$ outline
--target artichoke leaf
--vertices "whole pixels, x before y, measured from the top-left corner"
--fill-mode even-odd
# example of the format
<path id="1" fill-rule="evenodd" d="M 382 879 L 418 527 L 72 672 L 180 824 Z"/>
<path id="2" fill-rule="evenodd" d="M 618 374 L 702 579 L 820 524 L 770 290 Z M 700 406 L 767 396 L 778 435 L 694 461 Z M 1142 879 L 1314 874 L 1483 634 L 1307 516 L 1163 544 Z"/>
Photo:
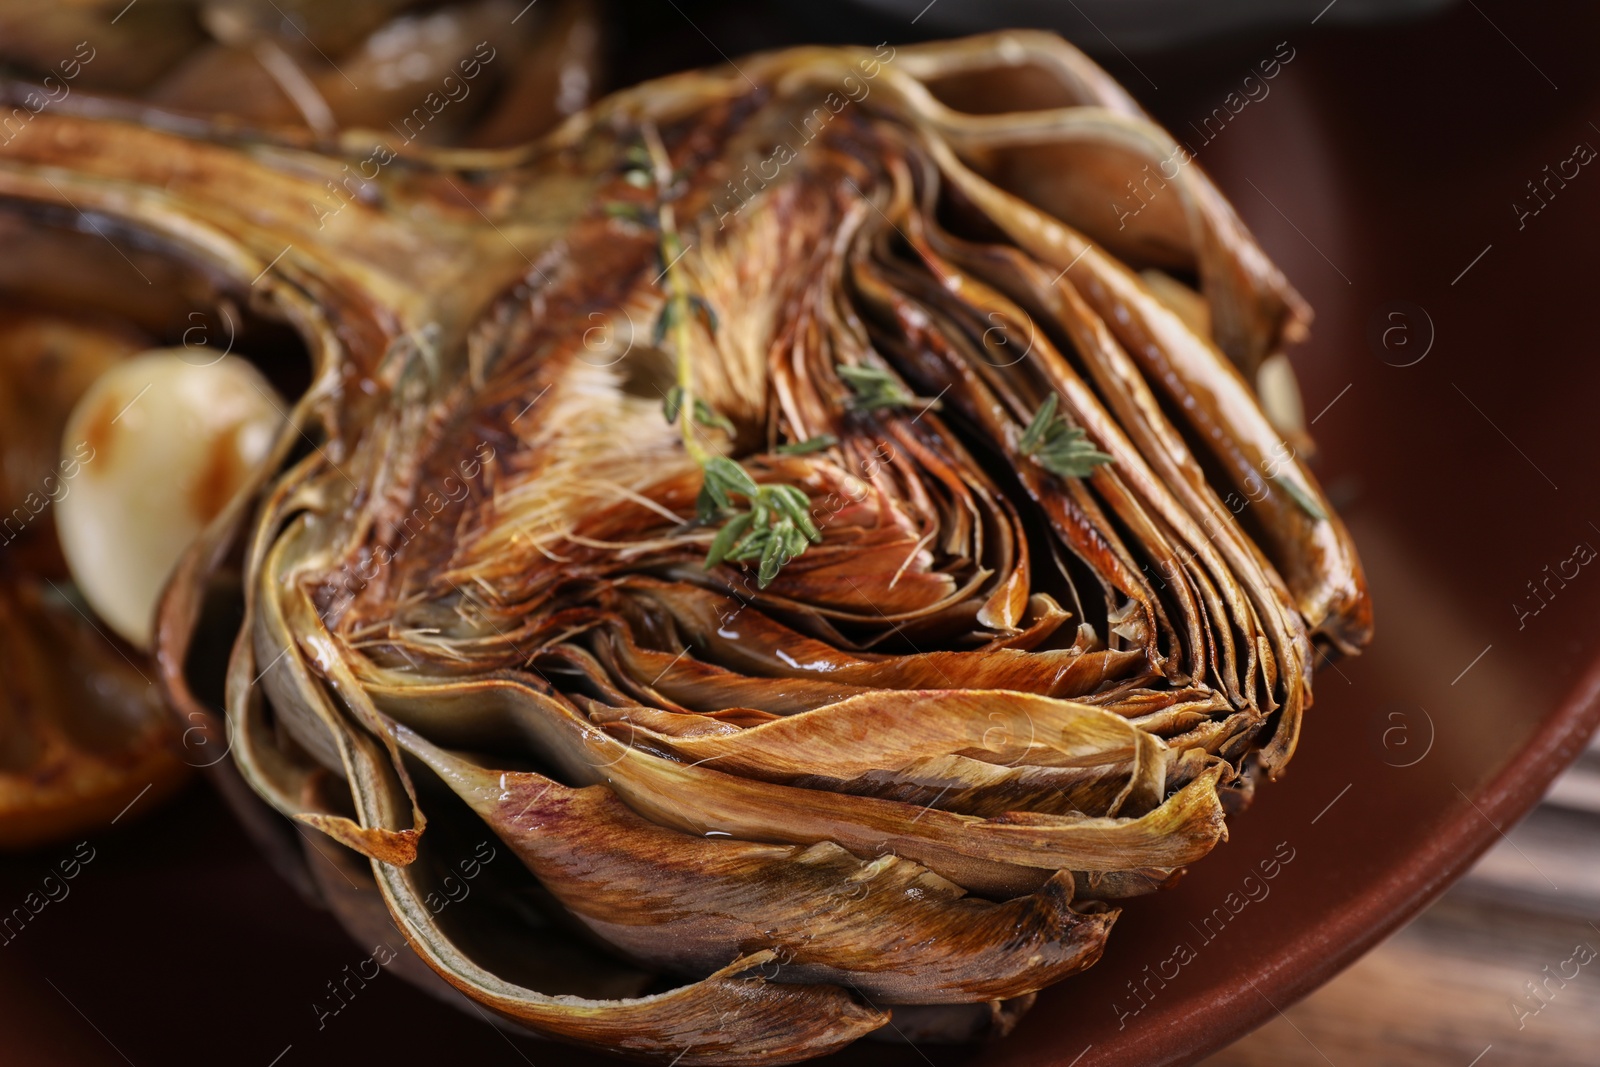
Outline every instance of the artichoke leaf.
<path id="1" fill-rule="evenodd" d="M 1015 812 L 984 820 L 870 797 L 843 797 L 817 791 L 744 779 L 701 765 L 685 765 L 621 742 L 585 721 L 576 712 L 515 677 L 501 677 L 464 684 L 426 685 L 413 680 L 394 686 L 366 685 L 378 709 L 407 726 L 411 706 L 448 702 L 479 715 L 500 712 L 522 726 L 530 742 L 573 781 L 607 784 L 631 807 L 647 818 L 700 835 L 714 830 L 743 840 L 806 844 L 829 839 L 860 855 L 894 851 L 977 893 L 1008 895 L 1036 888 L 1053 869 L 1113 870 L 1131 866 L 1177 866 L 1199 859 L 1227 834 L 1216 789 L 1227 767 L 1215 764 L 1144 817 L 1125 819 L 1066 816 L 1031 817 Z"/>
<path id="2" fill-rule="evenodd" d="M 400 744 L 434 769 L 518 853 L 544 886 L 595 933 L 629 955 L 655 965 L 690 973 L 708 973 L 755 945 L 778 952 L 783 982 L 848 984 L 876 1003 L 956 1003 L 1021 996 L 1080 969 L 1097 959 L 1116 912 L 1072 910 L 1072 876 L 1059 872 L 1033 894 L 997 904 L 974 897 L 911 861 L 890 854 L 862 861 L 830 841 L 804 846 L 699 838 L 656 825 L 636 815 L 603 785 L 571 789 L 536 773 L 490 770 L 445 752 L 400 727 Z"/>

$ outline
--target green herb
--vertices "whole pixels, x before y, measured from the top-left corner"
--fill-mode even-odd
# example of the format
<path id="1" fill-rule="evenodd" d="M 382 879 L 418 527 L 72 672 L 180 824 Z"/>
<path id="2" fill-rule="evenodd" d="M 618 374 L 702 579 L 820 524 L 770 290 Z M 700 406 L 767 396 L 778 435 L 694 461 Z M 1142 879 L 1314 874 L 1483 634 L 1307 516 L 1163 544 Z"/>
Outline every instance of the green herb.
<path id="1" fill-rule="evenodd" d="M 1095 467 L 1112 462 L 1113 457 L 1097 450 L 1082 428 L 1070 425 L 1064 417 L 1057 417 L 1058 395 L 1052 392 L 1035 415 L 1019 441 L 1019 450 L 1049 471 L 1063 477 L 1087 478 Z"/>
<path id="2" fill-rule="evenodd" d="M 717 314 L 708 302 L 697 293 L 688 297 L 690 305 L 700 314 L 703 323 L 710 334 L 716 335 L 719 325 L 719 320 Z"/>
<path id="3" fill-rule="evenodd" d="M 837 364 L 835 369 L 840 377 L 855 395 L 854 406 L 860 409 L 869 411 L 889 408 L 906 407 L 918 402 L 922 399 L 911 393 L 887 371 L 877 367 L 866 365 Z M 926 410 L 938 410 L 940 405 L 937 399 L 923 401 Z"/>
<path id="4" fill-rule="evenodd" d="M 652 343 L 658 348 L 664 344 L 670 331 L 675 324 L 679 314 L 677 301 L 670 299 L 663 304 L 654 324 L 652 334 Z"/>
<path id="5" fill-rule="evenodd" d="M 1289 497 L 1311 518 L 1318 521 L 1325 521 L 1328 516 L 1315 499 L 1293 479 L 1279 475 L 1270 479 L 1283 488 Z"/>
<path id="6" fill-rule="evenodd" d="M 787 443 L 777 447 L 775 451 L 780 454 L 791 455 L 807 454 L 831 448 L 838 443 L 838 439 L 830 434 L 823 434 L 801 441 Z"/>
<path id="7" fill-rule="evenodd" d="M 702 399 L 697 397 L 694 402 L 694 419 L 700 425 L 722 429 L 731 436 L 736 432 L 736 427 L 726 416 L 718 412 Z"/>
<path id="8" fill-rule="evenodd" d="M 725 561 L 738 562 L 759 561 L 757 576 L 759 588 L 766 588 L 787 562 L 804 552 L 811 543 L 820 543 L 822 536 L 809 515 L 810 500 L 801 489 L 786 485 L 737 486 L 739 476 L 750 477 L 738 465 L 719 456 L 731 469 L 708 466 L 700 501 L 701 510 L 728 508 L 733 494 L 745 496 L 750 508 L 733 515 L 718 533 L 709 548 L 705 565 L 707 571 Z"/>
<path id="9" fill-rule="evenodd" d="M 702 486 L 697 502 L 698 517 L 703 521 L 709 521 L 732 507 L 732 495 L 740 495 L 753 500 L 759 495 L 761 489 L 744 468 L 734 461 L 724 456 L 712 456 L 702 464 L 703 478 Z"/>
<path id="10" fill-rule="evenodd" d="M 609 201 L 602 205 L 605 215 L 612 217 L 626 219 L 642 225 L 648 224 L 648 213 L 642 205 L 628 201 Z"/>
<path id="11" fill-rule="evenodd" d="M 704 426 L 721 429 L 730 435 L 736 434 L 736 428 L 732 421 L 714 409 L 711 405 L 701 398 L 696 397 L 693 402 L 694 411 L 693 416 L 695 423 Z M 674 384 L 665 394 L 663 405 L 664 418 L 668 424 L 676 423 L 682 411 L 685 397 L 683 387 Z"/>
<path id="12" fill-rule="evenodd" d="M 725 562 L 758 562 L 758 585 L 764 589 L 788 562 L 822 539 L 809 514 L 810 498 L 796 486 L 758 484 L 736 460 L 709 452 L 695 437 L 695 425 L 719 428 L 731 435 L 737 430 L 731 421 L 694 393 L 693 357 L 695 337 L 689 325 L 697 318 L 713 337 L 718 329 L 718 316 L 702 295 L 692 292 L 681 263 L 686 250 L 678 233 L 670 189 L 675 180 L 665 149 L 654 126 L 644 127 L 644 144 L 628 150 L 629 182 L 639 185 L 631 176 L 637 172 L 656 193 L 654 227 L 660 234 L 658 253 L 665 301 L 653 327 L 656 347 L 670 344 L 676 367 L 676 382 L 666 394 L 663 410 L 667 423 L 680 425 L 685 450 L 702 470 L 702 485 L 696 502 L 697 519 L 707 523 L 728 516 L 709 547 L 705 564 L 707 570 Z M 744 507 L 736 506 L 736 498 L 743 498 Z"/>

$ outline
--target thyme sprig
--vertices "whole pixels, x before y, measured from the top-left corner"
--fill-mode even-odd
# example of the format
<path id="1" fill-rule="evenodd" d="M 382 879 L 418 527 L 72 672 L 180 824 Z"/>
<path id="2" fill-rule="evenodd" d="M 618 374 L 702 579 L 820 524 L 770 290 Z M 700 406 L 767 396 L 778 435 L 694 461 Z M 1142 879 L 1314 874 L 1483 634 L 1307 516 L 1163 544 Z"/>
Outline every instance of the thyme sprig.
<path id="1" fill-rule="evenodd" d="M 937 398 L 921 398 L 912 393 L 899 381 L 883 369 L 868 365 L 836 364 L 835 371 L 854 394 L 853 405 L 859 409 L 869 411 L 910 406 L 921 403 L 925 410 L 940 410 L 941 404 Z"/>
<path id="2" fill-rule="evenodd" d="M 685 450 L 702 470 L 702 485 L 697 500 L 697 519 L 706 524 L 727 517 L 708 549 L 704 568 L 709 570 L 724 562 L 757 562 L 757 584 L 764 589 L 787 563 L 822 538 L 810 515 L 811 500 L 803 490 L 787 484 L 759 484 L 736 460 L 710 452 L 700 443 L 696 427 L 718 427 L 731 436 L 737 431 L 732 421 L 694 393 L 693 357 L 695 337 L 690 325 L 697 321 L 714 337 L 719 321 L 708 301 L 694 291 L 681 263 L 687 249 L 677 229 L 674 206 L 674 179 L 668 155 L 656 129 L 648 124 L 643 129 L 643 144 L 628 150 L 626 180 L 635 187 L 655 190 L 654 227 L 659 235 L 660 283 L 666 297 L 653 329 L 656 346 L 669 344 L 675 361 L 675 383 L 666 394 L 663 410 L 667 423 L 679 425 Z M 641 205 L 606 206 L 609 214 L 645 224 L 651 221 Z"/>
<path id="3" fill-rule="evenodd" d="M 1053 391 L 1036 413 L 1019 441 L 1019 451 L 1047 470 L 1062 477 L 1087 478 L 1097 466 L 1112 462 L 1113 457 L 1097 449 L 1082 428 L 1071 425 L 1064 417 L 1057 417 L 1058 397 Z"/>
<path id="4" fill-rule="evenodd" d="M 696 509 L 704 522 L 733 509 L 733 496 L 743 496 L 750 507 L 732 515 L 715 537 L 707 553 L 705 569 L 711 569 L 726 560 L 737 562 L 759 561 L 757 577 L 759 587 L 766 588 L 788 561 L 803 553 L 811 543 L 820 543 L 822 536 L 809 515 L 810 499 L 797 487 L 781 484 L 757 484 L 745 469 L 727 457 L 713 457 L 704 468 L 704 478 Z"/>
<path id="5" fill-rule="evenodd" d="M 725 416 L 718 412 L 702 399 L 697 397 L 692 402 L 694 422 L 703 426 L 721 429 L 731 436 L 736 432 L 736 426 Z M 685 399 L 682 387 L 675 385 L 668 390 L 663 405 L 664 416 L 669 425 L 677 423 Z"/>

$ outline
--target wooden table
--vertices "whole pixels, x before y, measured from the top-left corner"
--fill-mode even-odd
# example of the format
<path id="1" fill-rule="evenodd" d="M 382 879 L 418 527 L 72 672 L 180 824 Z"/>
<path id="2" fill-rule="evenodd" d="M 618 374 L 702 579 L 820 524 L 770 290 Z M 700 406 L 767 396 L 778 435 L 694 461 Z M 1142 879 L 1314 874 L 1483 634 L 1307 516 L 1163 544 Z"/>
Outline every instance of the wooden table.
<path id="1" fill-rule="evenodd" d="M 1367 1067 L 1591 1067 L 1600 1061 L 1600 746 L 1596 746 L 1555 786 L 1544 804 L 1480 861 L 1471 874 L 1420 917 L 1316 993 L 1222 1053 L 1205 1060 L 1205 1067 L 1276 1067 L 1331 1064 Z"/>

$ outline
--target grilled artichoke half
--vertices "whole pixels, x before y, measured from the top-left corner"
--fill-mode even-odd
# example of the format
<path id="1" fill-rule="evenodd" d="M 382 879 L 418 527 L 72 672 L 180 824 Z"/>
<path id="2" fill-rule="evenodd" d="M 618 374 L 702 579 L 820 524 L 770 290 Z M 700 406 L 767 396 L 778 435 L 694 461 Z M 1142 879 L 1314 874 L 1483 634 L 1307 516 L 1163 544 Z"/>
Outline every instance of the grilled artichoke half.
<path id="1" fill-rule="evenodd" d="M 654 82 L 607 98 L 524 151 L 405 154 L 355 183 L 332 214 L 326 184 L 374 146 L 348 134 L 339 159 L 248 142 L 227 145 L 51 110 L 0 152 L 0 194 L 90 211 L 194 261 L 294 324 L 312 351 L 315 371 L 253 499 L 227 512 L 186 555 L 160 609 L 156 647 L 170 695 L 184 715 L 205 713 L 184 677 L 205 579 L 242 542 L 245 615 L 227 670 L 226 717 L 234 764 L 271 807 L 369 858 L 373 892 L 427 966 L 480 1005 L 552 1038 L 686 1063 L 795 1062 L 882 1028 L 956 1034 L 977 1015 L 1003 1026 L 1036 990 L 1098 958 L 1122 897 L 1153 891 L 1224 838 L 1227 804 L 1290 759 L 1310 696 L 1313 647 L 1357 652 L 1371 630 L 1364 580 L 1345 529 L 1246 381 L 1304 327 L 1305 308 L 1207 179 L 1104 73 L 1053 36 L 1009 33 L 911 49 L 795 49 Z M 528 870 L 491 862 L 501 894 L 450 894 L 495 836 Z M 1167 183 L 1135 218 L 1119 218 L 1106 202 L 1147 166 Z M 347 870 L 346 852 L 307 837 L 313 868 Z"/>

